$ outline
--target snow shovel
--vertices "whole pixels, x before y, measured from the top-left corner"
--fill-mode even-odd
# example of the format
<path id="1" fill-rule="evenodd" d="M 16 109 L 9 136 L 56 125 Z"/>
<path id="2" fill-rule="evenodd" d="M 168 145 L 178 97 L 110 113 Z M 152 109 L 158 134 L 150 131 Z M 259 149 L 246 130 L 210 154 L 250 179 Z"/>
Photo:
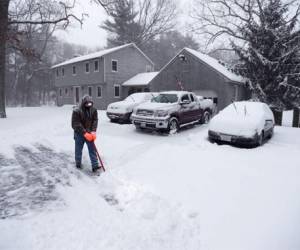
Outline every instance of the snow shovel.
<path id="1" fill-rule="evenodd" d="M 97 148 L 94 142 L 94 140 L 92 143 L 96 152 L 98 158 L 100 163 L 100 168 L 102 168 L 105 173 L 105 168 L 102 160 L 99 153 Z"/>

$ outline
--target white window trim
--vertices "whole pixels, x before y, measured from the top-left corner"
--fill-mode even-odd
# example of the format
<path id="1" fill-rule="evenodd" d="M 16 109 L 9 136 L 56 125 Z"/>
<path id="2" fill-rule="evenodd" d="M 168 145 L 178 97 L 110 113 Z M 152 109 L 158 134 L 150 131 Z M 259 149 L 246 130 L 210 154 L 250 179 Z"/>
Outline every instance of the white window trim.
<path id="1" fill-rule="evenodd" d="M 239 88 L 236 84 L 234 87 L 234 97 L 235 101 L 238 101 L 239 92 Z"/>
<path id="2" fill-rule="evenodd" d="M 152 66 L 152 65 L 147 64 L 146 67 L 146 72 L 152 72 L 153 71 Z"/>
<path id="3" fill-rule="evenodd" d="M 112 59 L 111 62 L 111 72 L 118 72 L 118 60 L 114 59 Z M 113 62 L 117 62 L 117 70 L 115 70 L 117 71 L 113 70 Z"/>
<path id="4" fill-rule="evenodd" d="M 94 60 L 94 72 L 99 72 L 100 70 L 100 60 Z M 95 70 L 95 62 L 98 62 L 98 70 Z"/>
<path id="5" fill-rule="evenodd" d="M 72 75 L 75 76 L 77 75 L 77 69 L 75 65 L 73 65 L 72 68 Z M 74 69 L 75 66 L 75 74 L 74 72 L 73 68 Z"/>
<path id="6" fill-rule="evenodd" d="M 80 104 L 81 94 L 81 87 L 78 85 L 74 86 L 73 87 L 73 100 L 75 105 L 76 103 L 76 90 L 78 87 L 79 91 L 78 90 L 79 97 L 79 102 Z"/>
<path id="7" fill-rule="evenodd" d="M 93 93 L 93 86 L 88 86 L 87 89 L 87 94 L 92 97 Z M 89 91 L 91 88 L 91 96 L 89 92 Z"/>
<path id="8" fill-rule="evenodd" d="M 101 99 L 103 95 L 103 89 L 101 85 L 98 85 L 96 89 L 96 98 Z M 101 96 L 98 96 L 98 88 L 101 88 Z"/>
<path id="9" fill-rule="evenodd" d="M 69 89 L 70 88 L 66 87 L 64 89 L 64 95 L 65 97 L 69 97 Z M 67 90 L 67 91 L 66 92 L 66 90 Z"/>
<path id="10" fill-rule="evenodd" d="M 114 84 L 114 98 L 121 98 L 121 85 L 119 84 Z M 119 96 L 116 96 L 115 93 L 115 87 L 119 87 Z"/>
<path id="11" fill-rule="evenodd" d="M 103 80 L 105 84 L 106 78 L 106 62 L 105 57 L 102 57 L 103 59 L 104 70 L 103 71 Z"/>
<path id="12" fill-rule="evenodd" d="M 87 62 L 83 65 L 85 65 L 84 68 L 86 74 L 89 74 L 91 70 L 90 66 L 90 62 Z M 86 65 L 89 64 L 89 71 L 86 71 Z"/>

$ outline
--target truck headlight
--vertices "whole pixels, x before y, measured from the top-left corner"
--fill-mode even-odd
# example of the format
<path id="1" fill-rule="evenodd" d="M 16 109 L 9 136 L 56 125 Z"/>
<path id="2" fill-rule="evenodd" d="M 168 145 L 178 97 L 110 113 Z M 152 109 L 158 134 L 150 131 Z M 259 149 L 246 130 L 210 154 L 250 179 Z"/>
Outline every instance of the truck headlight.
<path id="1" fill-rule="evenodd" d="M 156 116 L 159 117 L 164 117 L 168 115 L 168 111 L 163 110 L 159 110 L 156 112 Z"/>

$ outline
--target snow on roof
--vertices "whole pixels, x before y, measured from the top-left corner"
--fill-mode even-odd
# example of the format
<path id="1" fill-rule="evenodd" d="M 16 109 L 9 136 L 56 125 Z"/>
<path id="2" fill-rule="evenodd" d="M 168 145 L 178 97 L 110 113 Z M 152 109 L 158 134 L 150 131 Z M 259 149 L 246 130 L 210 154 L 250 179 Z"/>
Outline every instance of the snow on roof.
<path id="1" fill-rule="evenodd" d="M 76 57 L 63 62 L 52 66 L 52 68 L 54 68 L 62 66 L 79 62 L 93 59 L 98 58 L 111 53 L 127 47 L 133 46 L 139 50 L 153 65 L 153 63 L 134 43 L 130 43 L 124 45 L 100 51 L 85 55 Z"/>
<path id="2" fill-rule="evenodd" d="M 148 85 L 151 80 L 159 73 L 157 72 L 149 72 L 145 73 L 140 73 L 136 75 L 122 84 L 124 86 L 141 86 Z"/>
<path id="3" fill-rule="evenodd" d="M 233 73 L 224 66 L 218 62 L 218 60 L 207 55 L 189 48 L 185 48 L 183 49 L 187 51 L 204 62 L 208 65 L 210 66 L 230 80 L 236 82 L 244 83 L 245 81 L 245 79 L 241 76 L 237 75 Z"/>

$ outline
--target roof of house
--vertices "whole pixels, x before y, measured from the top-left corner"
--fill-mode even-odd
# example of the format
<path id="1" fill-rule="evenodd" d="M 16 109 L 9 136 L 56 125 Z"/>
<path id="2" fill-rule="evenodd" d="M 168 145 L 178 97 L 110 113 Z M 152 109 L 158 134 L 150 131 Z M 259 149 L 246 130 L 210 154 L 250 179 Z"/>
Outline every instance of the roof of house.
<path id="1" fill-rule="evenodd" d="M 55 68 L 71 64 L 75 63 L 89 60 L 101 57 L 117 51 L 127 47 L 133 46 L 134 47 L 153 65 L 155 65 L 154 64 L 151 59 L 144 54 L 134 43 L 130 43 L 124 45 L 108 49 L 103 50 L 85 55 L 72 58 L 56 65 L 52 66 L 52 68 Z"/>
<path id="2" fill-rule="evenodd" d="M 157 72 L 149 72 L 145 73 L 140 73 L 136 75 L 122 84 L 124 86 L 143 86 L 148 85 L 151 80 L 159 73 Z"/>
<path id="3" fill-rule="evenodd" d="M 220 64 L 218 60 L 210 56 L 197 51 L 189 48 L 185 48 L 182 50 L 185 50 L 211 67 L 223 75 L 230 80 L 235 82 L 244 83 L 245 81 L 245 79 L 241 76 L 237 75 L 231 71 L 221 64 Z"/>

